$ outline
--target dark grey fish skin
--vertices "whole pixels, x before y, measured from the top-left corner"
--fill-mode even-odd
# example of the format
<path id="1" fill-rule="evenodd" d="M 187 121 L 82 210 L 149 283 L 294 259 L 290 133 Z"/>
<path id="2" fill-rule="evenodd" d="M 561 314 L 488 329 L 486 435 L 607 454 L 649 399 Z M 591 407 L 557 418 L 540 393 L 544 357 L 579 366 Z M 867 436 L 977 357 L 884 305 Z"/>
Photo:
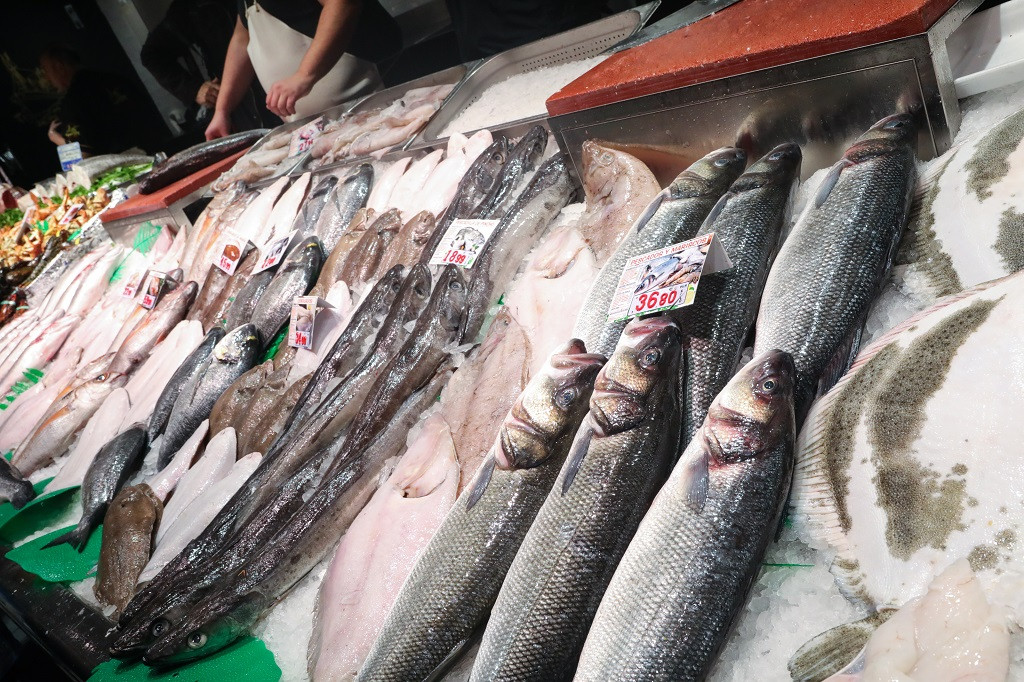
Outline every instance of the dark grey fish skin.
<path id="1" fill-rule="evenodd" d="M 202 320 L 204 314 L 217 298 L 227 283 L 229 276 L 222 269 L 215 267 L 210 267 L 207 273 L 196 300 L 187 317 L 188 320 Z"/>
<path id="2" fill-rule="evenodd" d="M 202 142 L 179 152 L 157 165 L 139 181 L 139 193 L 150 194 L 218 161 L 226 158 L 238 151 L 250 147 L 268 132 L 266 129 L 254 129 L 237 133 L 211 141 Z"/>
<path id="3" fill-rule="evenodd" d="M 278 332 L 288 321 L 294 298 L 306 294 L 312 287 L 315 282 L 324 258 L 323 248 L 319 239 L 313 236 L 304 239 L 295 246 L 278 269 L 253 312 L 251 319 L 261 343 L 265 345 L 270 343 Z"/>
<path id="4" fill-rule="evenodd" d="M 338 182 L 337 177 L 332 174 L 328 174 L 317 182 L 309 191 L 290 227 L 291 231 L 297 231 L 300 236 L 315 234 L 315 229 L 326 202 L 333 192 Z"/>
<path id="5" fill-rule="evenodd" d="M 503 422 L 488 458 L 446 517 L 405 582 L 358 676 L 362 680 L 423 680 L 460 647 L 485 620 L 516 553 L 561 468 L 575 432 L 586 412 L 595 377 L 604 361 L 603 356 L 586 353 L 582 343 L 573 339 L 565 350 L 552 356 L 544 369 L 533 377 Z"/>
<path id="6" fill-rule="evenodd" d="M 204 420 L 208 418 L 215 403 L 230 385 L 255 364 L 260 344 L 253 325 L 246 324 L 231 331 L 215 345 L 211 353 L 197 369 L 190 380 L 181 389 L 175 401 L 164 432 L 158 462 L 160 468 L 166 466 L 172 457 Z"/>
<path id="7" fill-rule="evenodd" d="M 224 318 L 235 297 L 248 281 L 259 260 L 260 255 L 258 249 L 250 249 L 242 258 L 237 265 L 235 273 L 226 279 L 218 294 L 198 318 L 202 322 L 205 333 L 215 326 L 224 327 Z"/>
<path id="8" fill-rule="evenodd" d="M 171 376 L 156 403 L 153 413 L 150 418 L 147 429 L 148 442 L 153 442 L 163 431 L 169 419 L 175 402 L 182 389 L 201 369 L 217 344 L 223 338 L 225 331 L 219 328 L 214 328 L 206 336 L 198 347 L 188 356 Z"/>
<path id="9" fill-rule="evenodd" d="M 802 152 L 796 144 L 785 144 L 777 147 L 753 164 L 733 184 L 698 232 L 698 236 L 714 232 L 734 265 L 731 269 L 702 277 L 696 299 L 692 305 L 672 312 L 684 335 L 684 363 L 686 374 L 686 386 L 683 396 L 684 431 L 683 442 L 688 443 L 703 423 L 712 401 L 731 379 L 738 365 L 745 341 L 754 321 L 771 260 L 781 243 L 793 188 L 799 173 Z"/>
<path id="10" fill-rule="evenodd" d="M 798 427 L 802 422 L 821 382 L 824 391 L 835 383 L 859 348 L 859 333 L 871 303 L 886 278 L 908 216 L 915 180 L 916 131 L 911 115 L 901 114 L 881 120 L 859 138 L 835 165 L 787 237 L 768 276 L 757 321 L 755 347 L 756 354 L 775 348 L 792 354 L 798 374 L 795 402 Z"/>
<path id="11" fill-rule="evenodd" d="M 427 265 L 452 220 L 459 218 L 467 218 L 495 190 L 510 151 L 510 143 L 506 137 L 499 135 L 493 141 L 472 163 L 458 186 L 454 198 L 442 217 L 438 221 L 434 233 L 424 246 L 420 262 Z"/>
<path id="12" fill-rule="evenodd" d="M 522 261 L 545 229 L 571 199 L 575 190 L 564 154 L 557 154 L 544 163 L 495 228 L 469 273 L 468 309 L 461 337 L 467 341 L 475 341 L 493 299 L 505 291 L 510 284 Z"/>
<path id="13" fill-rule="evenodd" d="M 793 407 L 794 366 L 788 354 L 770 350 L 744 367 L 717 398 L 696 438 L 690 443 L 635 534 L 603 598 L 587 638 L 574 679 L 583 682 L 614 680 L 659 681 L 696 681 L 706 679 L 757 576 L 767 548 L 779 527 L 792 473 L 796 432 Z"/>
<path id="14" fill-rule="evenodd" d="M 251 276 L 238 292 L 225 313 L 223 327 L 225 329 L 233 329 L 250 321 L 259 302 L 269 286 L 274 276 L 274 269 L 268 269 Z"/>
<path id="15" fill-rule="evenodd" d="M 507 161 L 503 167 L 495 188 L 485 199 L 468 217 L 473 218 L 500 219 L 511 206 L 529 178 L 529 174 L 536 169 L 544 154 L 548 141 L 548 131 L 539 124 L 526 133 L 510 150 Z"/>
<path id="16" fill-rule="evenodd" d="M 677 176 L 669 186 L 659 194 L 631 228 L 595 280 L 578 315 L 573 335 L 583 340 L 591 351 L 606 354 L 613 352 L 626 322 L 608 322 L 608 312 L 624 267 L 630 258 L 667 246 L 693 238 L 715 204 L 746 166 L 746 152 L 737 148 L 722 148 L 703 157 Z"/>
<path id="17" fill-rule="evenodd" d="M 83 515 L 76 528 L 48 543 L 46 548 L 68 543 L 81 553 L 92 532 L 102 521 L 108 506 L 121 488 L 141 465 L 146 443 L 145 424 L 138 422 L 119 434 L 102 447 L 86 473 L 81 489 Z"/>
<path id="18" fill-rule="evenodd" d="M 150 352 L 185 316 L 196 297 L 198 286 L 195 282 L 188 282 L 164 295 L 153 309 L 148 311 L 122 343 L 108 367 L 111 373 L 129 374 L 147 358 Z"/>
<path id="19" fill-rule="evenodd" d="M 327 254 L 332 251 L 348 228 L 357 211 L 366 205 L 373 182 L 373 167 L 365 163 L 359 165 L 345 178 L 337 183 L 327 199 L 315 225 L 314 234 L 319 237 Z"/>
<path id="20" fill-rule="evenodd" d="M 632 321 L 623 332 L 619 345 L 597 378 L 588 413 L 574 439 L 567 460 L 514 559 L 495 602 L 473 669 L 471 680 L 570 680 L 593 614 L 621 556 L 668 471 L 669 463 L 678 446 L 678 410 L 677 375 L 680 352 L 680 332 L 667 316 Z"/>
<path id="21" fill-rule="evenodd" d="M 99 601 L 115 607 L 115 615 L 121 611 L 134 593 L 137 580 L 151 555 L 153 534 L 162 514 L 163 505 L 146 483 L 123 488 L 112 501 L 104 517 L 104 530 L 94 592 Z"/>
<path id="22" fill-rule="evenodd" d="M 0 503 L 9 502 L 15 509 L 19 509 L 33 499 L 35 495 L 31 482 L 23 478 L 19 471 L 4 457 L 0 457 L 0 481 Z"/>

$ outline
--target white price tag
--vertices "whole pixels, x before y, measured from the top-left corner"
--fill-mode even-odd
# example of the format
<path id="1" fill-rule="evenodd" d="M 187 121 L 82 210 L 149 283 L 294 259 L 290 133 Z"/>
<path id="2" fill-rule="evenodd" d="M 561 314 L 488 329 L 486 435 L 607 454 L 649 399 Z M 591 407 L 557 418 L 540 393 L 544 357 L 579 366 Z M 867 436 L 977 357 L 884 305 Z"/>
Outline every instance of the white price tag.
<path id="1" fill-rule="evenodd" d="M 78 212 L 84 207 L 85 203 L 77 203 L 68 207 L 58 224 L 62 226 L 69 224 Z"/>
<path id="2" fill-rule="evenodd" d="M 292 157 L 305 152 L 310 149 L 324 128 L 326 122 L 323 116 L 320 116 L 293 132 L 290 140 L 288 157 Z"/>
<path id="3" fill-rule="evenodd" d="M 133 299 L 135 298 L 142 284 L 146 277 L 148 270 L 143 270 L 141 271 L 137 271 L 129 275 L 126 281 L 121 295 L 126 298 Z"/>
<path id="4" fill-rule="evenodd" d="M 608 322 L 614 322 L 691 305 L 695 297 L 701 275 L 731 268 L 732 264 L 719 240 L 712 233 L 687 241 L 669 246 L 629 259 L 624 267 L 608 312 Z"/>
<path id="5" fill-rule="evenodd" d="M 261 257 L 252 274 L 256 274 L 275 266 L 282 260 L 287 252 L 289 246 L 298 234 L 298 229 L 287 235 L 272 241 L 259 248 Z"/>
<path id="6" fill-rule="evenodd" d="M 66 172 L 77 163 L 82 161 L 83 157 L 80 143 L 77 141 L 58 146 L 57 149 L 59 160 L 61 164 L 62 171 Z"/>
<path id="7" fill-rule="evenodd" d="M 289 346 L 306 349 L 313 350 L 315 345 L 315 323 L 318 312 L 326 308 L 334 308 L 331 304 L 324 300 L 315 296 L 302 296 L 294 299 L 291 311 L 287 341 Z"/>
<path id="8" fill-rule="evenodd" d="M 499 221 L 495 220 L 475 219 L 455 219 L 449 226 L 439 243 L 429 262 L 433 265 L 441 265 L 454 264 L 467 269 L 472 268 L 484 247 L 494 231 Z"/>
<path id="9" fill-rule="evenodd" d="M 233 275 L 239 262 L 245 253 L 247 244 L 247 240 L 228 230 L 221 239 L 221 245 L 215 256 L 214 265 L 229 275 Z"/>
<path id="10" fill-rule="evenodd" d="M 140 304 L 143 308 L 151 309 L 155 307 L 163 288 L 167 274 L 159 271 L 150 271 L 145 281 L 145 287 Z"/>

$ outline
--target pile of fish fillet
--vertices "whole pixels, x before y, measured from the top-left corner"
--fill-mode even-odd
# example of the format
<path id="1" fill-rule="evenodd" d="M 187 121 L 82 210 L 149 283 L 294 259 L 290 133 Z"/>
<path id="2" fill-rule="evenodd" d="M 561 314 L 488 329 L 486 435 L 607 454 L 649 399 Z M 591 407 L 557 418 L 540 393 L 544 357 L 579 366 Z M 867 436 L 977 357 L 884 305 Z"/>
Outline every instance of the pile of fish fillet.
<path id="1" fill-rule="evenodd" d="M 104 531 L 94 595 L 115 621 L 110 655 L 166 668 L 210 656 L 251 632 L 314 570 L 322 570 L 304 673 L 314 680 L 701 680 L 710 676 L 787 515 L 831 554 L 837 585 L 868 617 L 812 639 L 790 662 L 793 679 L 1003 679 L 1008 669 L 1008 638 L 1021 610 L 1015 592 L 1020 446 L 1004 427 L 1024 402 L 1018 385 L 986 397 L 989 383 L 1016 368 L 1021 322 L 1020 227 L 1003 223 L 980 233 L 992 241 L 988 281 L 961 276 L 959 288 L 861 350 L 862 327 L 895 261 L 925 267 L 949 246 L 928 222 L 930 181 L 918 182 L 915 119 L 902 113 L 881 120 L 850 143 L 790 225 L 802 156 L 797 144 L 782 144 L 753 159 L 740 148 L 722 148 L 698 159 L 663 189 L 637 158 L 589 141 L 583 147 L 582 207 L 567 209 L 581 189 L 541 127 L 514 141 L 485 131 L 378 169 L 368 164 L 280 179 L 258 191 L 236 182 L 219 191 L 192 228 L 161 236 L 145 254 L 114 246 L 99 235 L 80 259 L 54 259 L 53 287 L 0 329 L 5 404 L 0 437 L 14 456 L 0 465 L 0 495 L 20 507 L 34 495 L 27 478 L 54 471 L 49 490 L 81 485 L 81 519 L 73 530 L 53 542 L 82 548 L 100 523 Z M 655 315 L 609 322 L 608 311 L 628 259 L 711 232 L 722 242 L 733 267 L 702 277 L 694 305 Z M 1013 216 L 1017 200 L 990 171 L 995 145 L 982 139 L 950 152 L 970 155 L 961 183 L 982 200 L 1010 202 L 994 215 Z M 442 237 L 459 217 L 497 221 L 471 269 L 432 263 Z M 279 343 L 295 298 L 310 293 L 331 304 L 316 319 L 318 343 L 309 351 Z M 169 273 L 153 310 L 122 294 L 128 275 L 149 270 Z M 229 230 L 253 244 L 231 276 L 215 266 Z M 1024 137 L 1018 114 L 988 132 L 1003 147 Z M 288 234 L 290 247 L 280 265 L 257 272 L 263 251 Z M 1003 463 L 994 478 L 979 465 L 996 450 Z M 981 349 L 996 346 L 1000 362 L 981 362 Z M 929 627 L 941 611 L 951 627 Z"/>

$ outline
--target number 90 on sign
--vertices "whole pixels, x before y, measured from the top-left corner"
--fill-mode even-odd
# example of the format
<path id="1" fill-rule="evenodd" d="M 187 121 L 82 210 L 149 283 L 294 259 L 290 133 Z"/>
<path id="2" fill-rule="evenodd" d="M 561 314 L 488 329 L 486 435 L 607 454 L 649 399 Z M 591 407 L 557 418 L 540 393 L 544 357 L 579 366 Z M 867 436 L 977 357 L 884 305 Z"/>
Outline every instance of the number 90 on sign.
<path id="1" fill-rule="evenodd" d="M 676 302 L 680 299 L 680 294 L 678 286 L 673 288 L 657 290 L 640 294 L 633 299 L 632 307 L 634 314 L 642 314 L 666 308 L 675 307 Z"/>

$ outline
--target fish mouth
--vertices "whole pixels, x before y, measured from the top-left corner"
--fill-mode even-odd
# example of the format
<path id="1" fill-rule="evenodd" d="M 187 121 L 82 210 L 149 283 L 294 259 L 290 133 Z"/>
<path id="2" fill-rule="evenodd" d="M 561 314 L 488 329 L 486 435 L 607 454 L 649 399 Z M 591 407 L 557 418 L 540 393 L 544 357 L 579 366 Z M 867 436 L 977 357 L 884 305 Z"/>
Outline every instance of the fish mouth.
<path id="1" fill-rule="evenodd" d="M 682 336 L 678 326 L 669 316 L 661 315 L 645 319 L 637 318 L 631 321 L 622 332 L 622 337 L 630 347 L 634 347 L 643 340 L 655 336 L 666 336 L 671 335 Z"/>
<path id="2" fill-rule="evenodd" d="M 605 356 L 595 353 L 588 353 L 582 340 L 575 338 L 569 340 L 566 347 L 552 355 L 549 361 L 554 369 L 571 371 L 597 365 L 603 365 L 606 360 Z"/>

